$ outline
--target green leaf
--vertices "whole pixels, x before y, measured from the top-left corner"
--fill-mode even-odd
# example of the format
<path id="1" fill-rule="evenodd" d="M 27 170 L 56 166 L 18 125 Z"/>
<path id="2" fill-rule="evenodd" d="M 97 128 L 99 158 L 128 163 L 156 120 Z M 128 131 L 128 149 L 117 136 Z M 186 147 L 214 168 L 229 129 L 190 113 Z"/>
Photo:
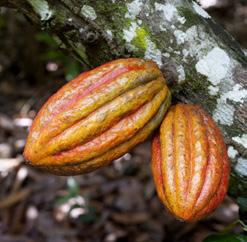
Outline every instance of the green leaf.
<path id="1" fill-rule="evenodd" d="M 238 234 L 219 234 L 215 235 L 211 235 L 204 240 L 203 242 L 247 242 L 247 236 L 242 235 Z"/>
<path id="2" fill-rule="evenodd" d="M 243 197 L 238 197 L 237 199 L 237 203 L 239 206 L 239 207 L 242 211 L 247 212 L 247 198 Z"/>
<path id="3" fill-rule="evenodd" d="M 40 43 L 44 43 L 51 47 L 58 47 L 58 45 L 56 41 L 53 36 L 45 32 L 40 32 L 35 35 L 36 40 L 40 42 Z"/>
<path id="4" fill-rule="evenodd" d="M 60 197 L 56 199 L 56 204 L 59 205 L 66 203 L 70 200 L 73 196 L 72 196 L 69 194 L 66 195 L 61 197 Z"/>
<path id="5" fill-rule="evenodd" d="M 41 60 L 47 61 L 48 60 L 59 61 L 64 59 L 64 55 L 60 52 L 57 50 L 49 50 L 40 55 L 41 56 Z"/>
<path id="6" fill-rule="evenodd" d="M 67 81 L 70 81 L 71 80 L 81 72 L 82 72 L 82 68 L 80 64 L 77 62 L 76 62 L 69 61 L 65 63 L 65 77 Z"/>
<path id="7" fill-rule="evenodd" d="M 96 215 L 92 214 L 82 214 L 84 215 L 80 215 L 80 218 L 83 222 L 88 223 L 92 223 L 96 221 L 97 219 Z"/>
<path id="8" fill-rule="evenodd" d="M 78 184 L 74 178 L 73 177 L 69 177 L 67 180 L 67 184 L 70 197 L 74 197 L 78 195 L 80 191 L 80 188 Z"/>

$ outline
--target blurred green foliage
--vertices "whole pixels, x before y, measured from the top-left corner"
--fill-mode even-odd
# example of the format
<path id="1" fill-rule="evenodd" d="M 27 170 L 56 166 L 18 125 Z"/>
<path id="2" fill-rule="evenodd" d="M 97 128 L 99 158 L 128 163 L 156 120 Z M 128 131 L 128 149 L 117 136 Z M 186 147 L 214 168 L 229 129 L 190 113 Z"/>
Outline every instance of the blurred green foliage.
<path id="1" fill-rule="evenodd" d="M 44 48 L 44 52 L 42 52 L 40 56 L 40 60 L 45 62 L 50 61 L 56 62 L 58 64 L 64 67 L 64 74 L 67 81 L 71 80 L 72 79 L 80 73 L 84 71 L 82 65 L 70 56 L 69 55 L 65 55 L 59 48 L 60 48 L 58 42 L 57 42 L 55 37 L 45 32 L 39 32 L 35 35 L 35 39 L 41 44 L 45 44 L 47 48 Z"/>
<path id="2" fill-rule="evenodd" d="M 67 194 L 57 199 L 56 204 L 59 205 L 66 204 L 66 203 L 70 205 L 69 212 L 68 210 L 68 215 L 72 213 L 74 209 L 80 209 L 84 212 L 79 215 L 79 219 L 86 223 L 91 223 L 95 222 L 97 218 L 96 214 L 96 210 L 94 206 L 90 205 L 89 200 L 90 199 L 81 196 L 80 193 L 80 188 L 78 184 L 74 178 L 73 177 L 69 177 L 67 181 Z M 81 201 L 86 201 L 82 204 Z"/>
<path id="3" fill-rule="evenodd" d="M 5 27 L 6 26 L 6 22 L 5 18 L 1 15 L 0 16 L 0 29 Z"/>
<path id="4" fill-rule="evenodd" d="M 77 183 L 74 178 L 70 177 L 69 177 L 67 181 L 67 194 L 57 199 L 56 203 L 59 204 L 63 204 L 65 203 L 71 198 L 78 196 L 80 191 L 79 185 Z"/>
<path id="5" fill-rule="evenodd" d="M 241 220 L 237 220 L 225 228 L 223 232 L 218 234 L 211 235 L 204 240 L 203 242 L 247 242 L 247 236 L 239 234 L 233 234 L 229 232 L 234 229 L 237 225 L 241 225 L 242 229 L 245 231 L 247 231 L 247 225 Z"/>

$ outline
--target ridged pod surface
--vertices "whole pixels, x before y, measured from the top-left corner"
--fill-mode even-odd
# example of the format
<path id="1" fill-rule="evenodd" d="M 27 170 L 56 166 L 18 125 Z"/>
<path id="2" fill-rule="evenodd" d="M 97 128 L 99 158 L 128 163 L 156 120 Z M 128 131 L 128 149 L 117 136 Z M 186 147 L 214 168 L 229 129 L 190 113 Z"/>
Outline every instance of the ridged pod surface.
<path id="1" fill-rule="evenodd" d="M 171 107 L 161 125 L 159 133 L 155 136 L 152 146 L 152 171 L 158 195 L 160 199 L 170 212 L 178 218 L 185 221 L 196 221 L 211 213 L 221 202 L 224 198 L 228 188 L 228 181 L 230 173 L 230 167 L 228 159 L 226 147 L 221 132 L 209 115 L 198 105 L 180 104 Z"/>
<path id="2" fill-rule="evenodd" d="M 90 71 L 83 73 L 64 86 L 46 102 L 37 115 L 30 130 L 25 147 L 24 154 L 26 160 L 30 161 L 31 165 L 40 167 L 58 175 L 74 175 L 92 171 L 99 167 L 107 165 L 113 160 L 121 156 L 139 143 L 145 140 L 150 134 L 161 122 L 170 104 L 171 97 L 164 78 L 158 67 L 154 62 L 136 58 L 120 59 L 105 64 Z"/>

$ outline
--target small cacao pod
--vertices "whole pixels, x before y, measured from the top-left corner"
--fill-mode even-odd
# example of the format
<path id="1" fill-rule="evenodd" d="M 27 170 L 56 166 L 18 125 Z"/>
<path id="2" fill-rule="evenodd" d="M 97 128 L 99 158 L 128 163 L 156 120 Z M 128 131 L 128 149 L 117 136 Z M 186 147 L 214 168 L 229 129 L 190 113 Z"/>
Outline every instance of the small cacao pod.
<path id="1" fill-rule="evenodd" d="M 230 173 L 230 165 L 228 159 L 226 148 L 221 132 L 209 115 L 198 105 L 180 104 L 171 107 L 161 125 L 159 132 L 154 138 L 152 146 L 152 169 L 154 180 L 159 198 L 173 215 L 182 220 L 187 221 L 196 221 L 211 213 L 221 202 L 224 198 L 228 188 L 228 181 Z"/>
<path id="2" fill-rule="evenodd" d="M 114 159 L 118 158 L 135 146 L 146 139 L 150 134 L 161 122 L 170 104 L 171 97 L 164 78 L 158 67 L 154 62 L 136 58 L 120 59 L 105 64 L 90 71 L 83 73 L 64 86 L 45 103 L 37 115 L 30 130 L 27 140 L 24 152 L 24 156 L 33 166 L 37 166 L 58 175 L 74 175 L 92 171 L 99 167 L 107 165 Z"/>

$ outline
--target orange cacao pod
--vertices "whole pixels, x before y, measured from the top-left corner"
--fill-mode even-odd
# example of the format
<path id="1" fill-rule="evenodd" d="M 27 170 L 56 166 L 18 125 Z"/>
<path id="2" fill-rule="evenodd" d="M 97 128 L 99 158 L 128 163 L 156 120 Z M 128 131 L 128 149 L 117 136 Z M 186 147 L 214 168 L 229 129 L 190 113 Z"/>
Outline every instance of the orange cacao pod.
<path id="1" fill-rule="evenodd" d="M 120 59 L 105 64 L 90 71 L 83 73 L 64 86 L 46 102 L 37 115 L 30 130 L 27 140 L 24 152 L 24 156 L 33 166 L 37 166 L 58 175 L 74 175 L 92 171 L 99 167 L 107 165 L 114 159 L 118 158 L 135 146 L 146 139 L 149 135 L 161 122 L 170 104 L 170 93 L 161 72 L 158 67 L 154 62 L 135 58 L 129 59 Z"/>
<path id="2" fill-rule="evenodd" d="M 152 170 L 157 191 L 159 198 L 173 215 L 185 221 L 195 221 L 200 219 L 212 212 L 221 202 L 224 198 L 227 191 L 230 168 L 226 148 L 221 132 L 212 119 L 199 105 L 179 104 L 171 107 L 161 125 L 158 135 L 154 138 L 152 146 Z"/>

